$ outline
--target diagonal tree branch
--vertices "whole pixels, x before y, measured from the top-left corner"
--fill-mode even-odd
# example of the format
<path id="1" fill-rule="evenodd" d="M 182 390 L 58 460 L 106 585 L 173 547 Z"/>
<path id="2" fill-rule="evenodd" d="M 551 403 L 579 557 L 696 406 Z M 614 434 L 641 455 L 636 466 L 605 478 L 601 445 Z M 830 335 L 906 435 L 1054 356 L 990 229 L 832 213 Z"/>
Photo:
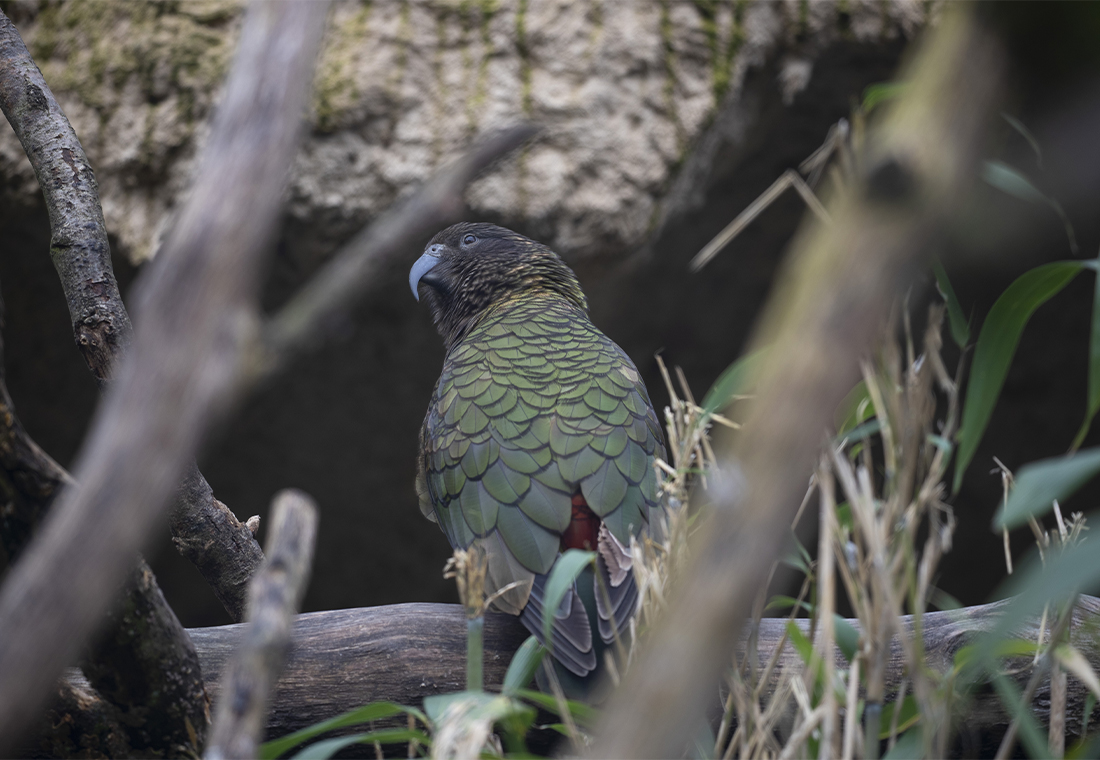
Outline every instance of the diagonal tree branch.
<path id="1" fill-rule="evenodd" d="M 299 491 L 285 490 L 276 495 L 273 507 L 265 562 L 250 584 L 248 620 L 243 639 L 223 677 L 222 692 L 230 698 L 218 700 L 216 716 L 205 755 L 208 760 L 223 758 L 253 758 L 262 737 L 273 689 L 283 670 L 291 642 L 292 625 L 308 583 L 316 535 L 317 509 L 311 498 Z"/>
<path id="2" fill-rule="evenodd" d="M 143 277 L 133 349 L 116 373 L 75 468 L 80 487 L 67 489 L 47 517 L 38 536 L 12 570 L 0 594 L 0 748 L 9 747 L 41 705 L 55 676 L 74 658 L 126 574 L 130 560 L 148 536 L 208 426 L 230 404 L 239 370 L 240 346 L 254 330 L 260 259 L 271 239 L 283 185 L 297 141 L 327 5 L 299 2 L 270 4 L 255 3 L 250 7 L 223 105 L 218 112 L 191 197 L 159 257 Z"/>
<path id="3" fill-rule="evenodd" d="M 78 139 L 10 20 L 0 11 L 0 107 L 6 115 L 31 162 L 43 192 L 52 227 L 51 255 L 63 286 L 77 344 L 94 376 L 103 386 L 131 341 L 132 327 L 115 280 L 95 177 Z M 247 581 L 264 557 L 252 534 L 225 505 L 213 498 L 210 486 L 196 469 L 192 468 L 170 513 L 169 524 L 177 549 L 195 564 L 235 622 L 243 619 Z"/>
<path id="4" fill-rule="evenodd" d="M 998 44 L 959 5 L 948 10 L 914 63 L 908 90 L 891 115 L 870 134 L 866 174 L 830 208 L 832 226 L 805 226 L 796 237 L 785 268 L 755 332 L 754 347 L 771 346 L 756 379 L 759 390 L 746 425 L 734 440 L 724 432 L 714 440 L 722 471 L 707 529 L 698 531 L 671 605 L 606 710 L 597 741 L 587 752 L 592 757 L 664 757 L 681 755 L 705 703 L 714 693 L 751 605 L 785 539 L 833 411 L 858 377 L 858 360 L 868 353 L 899 287 L 904 287 L 976 174 L 990 115 L 995 114 L 1007 66 Z"/>

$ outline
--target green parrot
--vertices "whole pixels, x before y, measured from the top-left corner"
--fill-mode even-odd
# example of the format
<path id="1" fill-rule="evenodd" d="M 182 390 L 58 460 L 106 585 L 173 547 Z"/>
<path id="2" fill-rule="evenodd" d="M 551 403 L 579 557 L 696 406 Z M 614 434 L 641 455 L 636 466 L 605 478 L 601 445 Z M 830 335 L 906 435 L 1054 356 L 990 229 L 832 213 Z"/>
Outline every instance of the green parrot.
<path id="1" fill-rule="evenodd" d="M 502 227 L 483 223 L 459 223 L 436 234 L 408 276 L 414 298 L 424 296 L 446 348 L 446 357 L 421 430 L 416 488 L 422 513 L 439 524 L 454 548 L 481 547 L 487 558 L 487 593 L 516 584 L 493 601 L 496 609 L 515 615 L 543 644 L 544 592 L 548 575 L 562 552 L 571 547 L 595 551 L 606 594 L 599 591 L 594 574 L 581 575 L 554 614 L 552 655 L 567 671 L 583 679 L 596 671 L 601 650 L 627 631 L 638 604 L 629 540 L 656 524 L 659 497 L 653 459 L 666 457 L 660 427 L 640 374 L 628 356 L 589 321 L 586 298 L 573 271 L 548 247 Z"/>

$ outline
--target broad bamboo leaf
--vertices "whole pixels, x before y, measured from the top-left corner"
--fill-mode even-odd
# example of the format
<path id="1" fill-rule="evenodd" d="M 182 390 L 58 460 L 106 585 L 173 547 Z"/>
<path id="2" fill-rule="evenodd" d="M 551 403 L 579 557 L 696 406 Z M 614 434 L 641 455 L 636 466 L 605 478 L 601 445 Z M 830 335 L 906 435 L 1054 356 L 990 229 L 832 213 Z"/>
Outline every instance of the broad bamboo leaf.
<path id="1" fill-rule="evenodd" d="M 735 361 L 726 368 L 705 395 L 701 405 L 708 415 L 724 408 L 735 395 L 745 393 L 751 390 L 754 376 L 767 349 L 763 348 L 756 351 Z"/>
<path id="2" fill-rule="evenodd" d="M 900 736 L 894 746 L 883 756 L 883 760 L 911 760 L 923 758 L 923 734 L 918 726 Z"/>
<path id="3" fill-rule="evenodd" d="M 547 651 L 537 640 L 534 636 L 529 636 L 513 656 L 505 676 L 502 687 L 502 693 L 513 696 L 517 689 L 526 688 L 534 677 L 535 673 Z"/>
<path id="4" fill-rule="evenodd" d="M 858 649 L 859 633 L 852 624 L 838 614 L 834 613 L 834 638 L 838 647 L 844 655 L 846 660 L 852 661 Z"/>
<path id="5" fill-rule="evenodd" d="M 933 264 L 933 271 L 937 282 L 937 286 L 946 303 L 950 330 L 953 340 L 960 348 L 964 348 L 969 344 L 970 334 L 969 322 L 965 317 L 963 311 L 951 284 L 941 263 L 937 259 Z"/>
<path id="6" fill-rule="evenodd" d="M 552 651 L 552 631 L 554 618 L 567 592 L 571 589 L 576 578 L 586 567 L 594 563 L 596 556 L 595 552 L 569 549 L 557 559 L 551 571 L 545 587 L 545 597 L 543 603 L 543 633 L 547 648 Z"/>
<path id="7" fill-rule="evenodd" d="M 838 406 L 835 418 L 838 439 L 843 438 L 846 434 L 868 419 L 874 417 L 874 408 L 867 389 L 866 382 L 861 380 Z"/>
<path id="8" fill-rule="evenodd" d="M 390 702 L 374 702 L 369 704 L 263 744 L 259 749 L 259 755 L 264 760 L 273 760 L 297 745 L 329 731 L 391 717 L 401 714 L 413 715 L 424 725 L 429 725 L 428 718 L 418 709 Z"/>
<path id="9" fill-rule="evenodd" d="M 407 743 L 411 741 L 415 741 L 430 749 L 432 740 L 423 731 L 393 728 L 334 738 L 314 743 L 306 747 L 293 755 L 290 760 L 327 760 L 337 754 L 341 750 L 354 744 L 370 744 L 375 743 L 384 744 Z"/>
<path id="10" fill-rule="evenodd" d="M 1055 655 L 1062 667 L 1084 684 L 1094 697 L 1100 696 L 1100 681 L 1090 663 L 1078 649 L 1068 643 L 1055 647 Z"/>
<path id="11" fill-rule="evenodd" d="M 1085 418 L 1070 448 L 1076 450 L 1084 440 L 1098 411 L 1100 411 L 1100 275 L 1098 273 L 1095 284 L 1090 339 L 1086 413 Z"/>
<path id="12" fill-rule="evenodd" d="M 582 702 L 571 700 L 566 700 L 566 707 L 575 721 L 582 727 L 590 728 L 596 724 L 600 713 L 594 708 Z M 527 689 L 518 689 L 516 695 L 521 697 L 556 715 L 560 714 L 559 704 L 554 696 Z"/>
<path id="13" fill-rule="evenodd" d="M 898 713 L 897 730 L 899 736 L 917 724 L 921 718 L 918 704 L 914 696 L 910 695 L 904 698 Z M 889 739 L 894 718 L 894 713 L 897 706 L 897 702 L 890 702 L 882 706 L 879 740 Z"/>
<path id="14" fill-rule="evenodd" d="M 1082 268 L 1094 266 L 1094 262 L 1064 261 L 1039 266 L 1025 273 L 1012 283 L 993 305 L 982 326 L 977 343 L 964 405 L 962 421 L 958 435 L 959 442 L 953 491 L 958 491 L 966 470 L 974 455 L 994 409 L 1023 329 L 1036 309 L 1064 288 Z"/>
<path id="15" fill-rule="evenodd" d="M 1049 756 L 1047 743 L 1033 714 L 1030 704 L 1025 704 L 1017 685 L 1003 674 L 998 672 L 993 675 L 993 685 L 1009 714 L 1015 716 L 1019 729 L 1019 736 L 1028 755 L 1033 758 L 1044 758 Z"/>
<path id="16" fill-rule="evenodd" d="M 1056 213 L 1062 222 L 1068 239 L 1071 252 L 1076 256 L 1078 249 L 1075 235 L 1072 225 L 1059 202 L 1039 191 L 1029 179 L 1018 170 L 1000 161 L 987 161 L 983 167 L 983 179 L 992 186 L 1023 201 L 1035 203 L 1045 203 Z"/>
<path id="17" fill-rule="evenodd" d="M 1063 501 L 1100 472 L 1100 447 L 1095 447 L 1067 456 L 1041 460 L 1024 465 L 1016 474 L 1016 484 L 1009 496 L 1007 503 L 1003 503 L 996 513 L 993 526 L 997 532 L 1005 528 L 1012 529 L 1026 523 L 1029 517 L 1039 518 L 1050 510 L 1054 500 Z"/>

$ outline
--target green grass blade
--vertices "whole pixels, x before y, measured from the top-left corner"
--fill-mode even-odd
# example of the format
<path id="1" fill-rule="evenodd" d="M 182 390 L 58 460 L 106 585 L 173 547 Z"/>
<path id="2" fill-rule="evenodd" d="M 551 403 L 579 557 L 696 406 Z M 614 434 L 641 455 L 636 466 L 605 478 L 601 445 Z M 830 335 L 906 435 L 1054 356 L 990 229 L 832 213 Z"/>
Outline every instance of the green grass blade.
<path id="1" fill-rule="evenodd" d="M 273 760 L 297 745 L 329 731 L 350 726 L 357 725 L 402 714 L 414 715 L 423 725 L 428 725 L 427 717 L 418 709 L 390 702 L 374 702 L 369 704 L 279 738 L 272 740 L 261 745 L 259 755 L 262 760 Z"/>
<path id="2" fill-rule="evenodd" d="M 365 744 L 377 742 L 383 744 L 407 743 L 411 741 L 419 742 L 423 746 L 431 748 L 431 739 L 424 732 L 416 730 L 393 728 L 395 729 L 381 729 L 376 731 L 329 739 L 312 744 L 292 756 L 291 760 L 327 760 L 343 749 L 353 744 Z"/>
<path id="3" fill-rule="evenodd" d="M 502 693 L 509 695 L 514 695 L 516 691 L 527 687 L 534 677 L 537 669 L 547 651 L 537 640 L 534 636 L 529 636 L 513 656 L 505 676 L 502 687 Z"/>
<path id="4" fill-rule="evenodd" d="M 1100 472 L 1100 447 L 1080 451 L 1070 456 L 1053 458 L 1030 463 L 1021 468 L 1016 475 L 1016 484 L 1007 501 L 997 511 L 993 524 L 995 530 L 1012 529 L 1026 523 L 1029 517 L 1039 518 L 1051 510 L 1053 500 L 1063 501 Z"/>
<path id="5" fill-rule="evenodd" d="M 708 415 L 725 407 L 734 396 L 751 390 L 753 377 L 767 349 L 763 348 L 740 358 L 728 366 L 722 373 L 705 395 L 701 406 Z"/>
<path id="6" fill-rule="evenodd" d="M 880 104 L 900 97 L 908 87 L 908 82 L 885 82 L 868 85 L 864 90 L 861 103 L 861 107 L 864 113 L 868 113 Z"/>
<path id="7" fill-rule="evenodd" d="M 1100 273 L 1096 278 L 1091 326 L 1088 373 L 1087 399 L 1086 416 L 1071 446 L 1071 450 L 1076 450 L 1084 440 L 1098 411 L 1100 411 Z"/>
<path id="8" fill-rule="evenodd" d="M 582 702 L 571 700 L 566 700 L 566 706 L 574 720 L 582 727 L 589 728 L 595 725 L 599 717 L 599 712 L 593 707 Z M 518 689 L 516 695 L 535 704 L 553 714 L 559 715 L 559 708 L 557 700 L 554 696 L 527 689 Z"/>
<path id="9" fill-rule="evenodd" d="M 566 594 L 571 588 L 576 578 L 586 567 L 595 562 L 596 552 L 569 549 L 559 557 L 552 569 L 546 584 L 543 605 L 543 633 L 547 648 L 552 651 L 552 630 L 554 618 Z"/>
<path id="10" fill-rule="evenodd" d="M 966 470 L 974 455 L 994 409 L 1023 329 L 1036 309 L 1060 291 L 1086 266 L 1091 266 L 1093 262 L 1063 261 L 1039 266 L 1025 273 L 1012 283 L 993 305 L 982 326 L 977 343 L 964 405 L 962 421 L 958 435 L 959 442 L 953 491 L 958 491 Z"/>
<path id="11" fill-rule="evenodd" d="M 964 348 L 969 344 L 970 336 L 970 329 L 969 322 L 966 318 L 953 288 L 941 263 L 937 259 L 933 264 L 933 270 L 937 283 L 937 287 L 945 301 L 947 308 L 950 331 L 954 341 L 960 348 Z"/>

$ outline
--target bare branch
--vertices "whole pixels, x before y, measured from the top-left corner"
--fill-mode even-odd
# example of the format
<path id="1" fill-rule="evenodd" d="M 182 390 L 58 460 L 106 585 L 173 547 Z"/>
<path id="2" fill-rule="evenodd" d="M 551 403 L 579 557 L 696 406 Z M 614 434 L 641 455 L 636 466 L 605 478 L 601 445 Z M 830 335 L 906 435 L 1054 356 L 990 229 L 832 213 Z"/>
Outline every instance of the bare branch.
<path id="1" fill-rule="evenodd" d="M 291 627 L 308 582 L 316 534 L 317 510 L 311 499 L 300 491 L 284 490 L 275 497 L 266 561 L 250 584 L 248 623 L 243 638 L 223 679 L 222 693 L 231 696 L 218 702 L 212 737 L 204 756 L 210 759 L 256 757 L 257 746 L 261 740 L 272 690 L 282 671 L 291 640 Z"/>
<path id="2" fill-rule="evenodd" d="M 102 384 L 111 374 L 115 363 L 131 341 L 132 329 L 114 276 L 95 176 L 72 127 L 58 105 L 12 22 L 0 11 L 0 106 L 29 158 L 43 192 L 52 228 L 50 255 L 59 274 L 70 313 L 75 340 L 93 374 Z"/>
<path id="3" fill-rule="evenodd" d="M 361 232 L 340 250 L 335 257 L 276 314 L 265 329 L 261 357 L 253 370 L 259 377 L 268 374 L 317 337 L 322 331 L 350 309 L 356 297 L 395 254 L 404 253 L 423 236 L 425 230 L 435 230 L 456 219 L 464 208 L 463 193 L 466 186 L 478 175 L 497 160 L 529 140 L 538 131 L 533 125 L 518 125 L 489 135 L 453 164 L 438 172 L 420 189 Z"/>
<path id="4" fill-rule="evenodd" d="M 869 140 L 868 173 L 830 207 L 833 225 L 807 224 L 796 238 L 785 270 L 762 317 L 753 347 L 771 346 L 755 379 L 759 392 L 743 431 L 736 435 L 720 429 L 714 441 L 723 473 L 710 481 L 715 507 L 705 528 L 699 529 L 672 604 L 608 706 L 590 757 L 665 757 L 681 755 L 706 701 L 714 694 L 749 609 L 786 537 L 834 409 L 858 378 L 858 360 L 871 350 L 897 290 L 928 253 L 930 239 L 942 228 L 975 174 L 990 115 L 995 114 L 1006 64 L 997 45 L 970 20 L 965 7 L 951 6 L 916 60 L 907 94 Z"/>
<path id="5" fill-rule="evenodd" d="M 229 405 L 240 368 L 240 348 L 254 325 L 260 258 L 271 240 L 285 178 L 296 144 L 327 7 L 320 3 L 257 3 L 249 8 L 234 66 L 189 200 L 165 246 L 143 278 L 134 344 L 111 385 L 75 468 L 80 487 L 67 489 L 46 519 L 36 539 L 10 573 L 0 595 L 0 753 L 11 746 L 45 699 L 54 678 L 73 660 L 126 575 L 135 552 L 143 545 L 211 421 Z"/>
<path id="6" fill-rule="evenodd" d="M 241 622 L 245 616 L 248 584 L 264 559 L 264 555 L 250 528 L 239 520 L 227 506 L 215 498 L 210 485 L 196 467 L 191 464 L 168 514 L 168 520 L 173 542 L 180 554 L 192 562 L 203 576 L 234 622 Z"/>

